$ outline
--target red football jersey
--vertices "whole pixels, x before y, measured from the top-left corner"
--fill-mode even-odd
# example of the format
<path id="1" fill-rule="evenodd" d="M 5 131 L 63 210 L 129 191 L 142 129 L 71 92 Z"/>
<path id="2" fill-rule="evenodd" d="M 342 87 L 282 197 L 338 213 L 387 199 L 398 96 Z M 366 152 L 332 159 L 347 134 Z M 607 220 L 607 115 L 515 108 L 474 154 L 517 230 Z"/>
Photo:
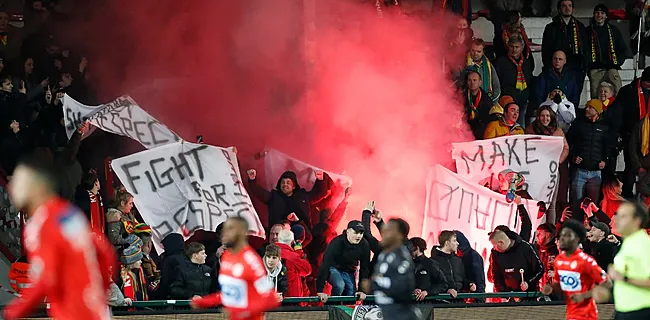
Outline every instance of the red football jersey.
<path id="1" fill-rule="evenodd" d="M 571 295 L 590 291 L 596 286 L 606 281 L 608 277 L 605 271 L 602 270 L 594 259 L 579 248 L 569 258 L 565 252 L 561 252 L 556 258 L 554 263 L 555 269 L 553 281 L 559 284 L 564 293 L 567 303 L 567 320 L 598 320 L 598 313 L 595 301 L 590 298 L 578 303 L 573 303 L 570 298 Z"/>
<path id="2" fill-rule="evenodd" d="M 14 300 L 5 310 L 5 316 L 8 320 L 28 316 L 31 310 L 43 302 L 46 296 L 50 306 L 49 315 L 60 320 L 76 320 L 80 319 L 97 320 L 107 320 L 111 318 L 107 303 L 106 290 L 110 284 L 109 269 L 115 264 L 116 258 L 111 246 L 93 233 L 84 214 L 65 200 L 54 198 L 37 208 L 25 227 L 24 234 L 24 242 L 30 266 L 29 276 L 32 286 L 26 289 L 21 297 Z"/>
<path id="3" fill-rule="evenodd" d="M 229 314 L 231 319 L 264 320 L 264 312 L 279 305 L 273 286 L 267 277 L 266 270 L 260 257 L 250 246 L 246 245 L 241 251 L 234 255 L 229 249 L 223 253 L 219 272 L 219 283 L 221 287 L 221 292 L 194 300 L 194 304 L 204 308 L 217 306 L 222 304 Z"/>

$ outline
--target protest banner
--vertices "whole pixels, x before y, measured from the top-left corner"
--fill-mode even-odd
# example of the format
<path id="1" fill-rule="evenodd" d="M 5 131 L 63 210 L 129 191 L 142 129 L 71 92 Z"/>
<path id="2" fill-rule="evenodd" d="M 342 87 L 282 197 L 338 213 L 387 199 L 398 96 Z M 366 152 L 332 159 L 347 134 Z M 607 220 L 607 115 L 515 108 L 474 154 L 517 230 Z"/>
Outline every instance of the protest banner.
<path id="1" fill-rule="evenodd" d="M 232 148 L 228 149 L 202 144 L 196 144 L 182 141 L 151 149 L 113 160 L 111 166 L 129 193 L 134 196 L 134 201 L 145 222 L 151 226 L 154 242 L 157 250 L 162 250 L 160 243 L 168 234 L 177 233 L 184 235 L 186 240 L 197 230 L 214 231 L 218 225 L 233 216 L 239 216 L 249 221 L 249 235 L 265 238 L 265 232 L 248 194 L 242 183 L 237 158 Z"/>
<path id="2" fill-rule="evenodd" d="M 119 98 L 112 102 L 97 106 L 88 106 L 80 103 L 66 94 L 63 99 L 64 122 L 68 138 L 70 139 L 75 131 L 87 120 L 94 126 L 111 133 L 128 137 L 140 142 L 145 148 L 152 148 L 181 140 L 176 134 L 163 124 L 144 111 L 130 96 L 124 96 Z"/>
<path id="3" fill-rule="evenodd" d="M 484 258 L 486 271 L 488 266 L 487 259 L 493 246 L 489 240 L 488 233 L 499 225 L 505 225 L 515 232 L 519 232 L 522 224 L 518 216 L 516 203 L 506 203 L 505 196 L 466 179 L 442 166 L 438 165 L 431 169 L 427 177 L 425 211 L 421 237 L 426 240 L 429 246 L 438 242 L 437 238 L 439 233 L 444 230 L 457 230 L 463 232 L 466 237 L 472 241 L 471 246 Z M 526 208 L 531 219 L 533 232 L 543 220 L 537 218 L 538 211 L 537 200 L 528 200 L 522 199 L 522 203 Z"/>
<path id="4" fill-rule="evenodd" d="M 533 135 L 514 135 L 490 139 L 459 143 L 453 143 L 452 157 L 455 161 L 458 174 L 466 179 L 483 185 L 497 183 L 498 173 L 506 169 L 510 169 L 520 173 L 525 177 L 526 183 L 524 187 L 533 198 L 549 203 L 554 199 L 556 188 L 559 181 L 559 160 L 564 144 L 563 137 Z"/>
<path id="5" fill-rule="evenodd" d="M 275 189 L 278 178 L 286 171 L 292 171 L 296 173 L 298 182 L 300 186 L 308 190 L 312 188 L 315 182 L 315 178 L 314 171 L 319 170 L 326 172 L 335 183 L 340 183 L 343 188 L 351 186 L 352 180 L 350 177 L 325 170 L 299 160 L 274 149 L 268 149 L 264 151 L 264 164 L 266 188 L 269 190 Z"/>

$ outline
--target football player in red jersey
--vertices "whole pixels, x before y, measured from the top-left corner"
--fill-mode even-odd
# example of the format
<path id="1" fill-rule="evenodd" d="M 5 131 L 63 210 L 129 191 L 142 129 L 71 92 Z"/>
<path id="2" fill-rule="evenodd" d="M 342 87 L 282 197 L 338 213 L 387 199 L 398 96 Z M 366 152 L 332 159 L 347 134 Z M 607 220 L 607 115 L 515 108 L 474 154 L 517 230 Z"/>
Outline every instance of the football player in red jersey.
<path id="1" fill-rule="evenodd" d="M 219 283 L 221 287 L 221 292 L 207 296 L 193 299 L 191 304 L 193 308 L 205 308 L 223 305 L 230 319 L 245 320 L 263 320 L 265 311 L 276 308 L 280 303 L 271 283 L 268 279 L 264 265 L 257 252 L 248 245 L 247 238 L 248 222 L 240 217 L 231 217 L 224 224 L 222 235 L 222 242 L 227 248 L 221 258 L 221 264 L 219 272 Z"/>
<path id="2" fill-rule="evenodd" d="M 9 189 L 13 204 L 29 216 L 24 232 L 24 243 L 30 264 L 29 279 L 33 286 L 24 290 L 22 297 L 14 300 L 4 311 L 5 319 L 15 319 L 25 317 L 47 298 L 50 305 L 48 312 L 51 317 L 61 320 L 107 320 L 111 318 L 107 303 L 106 290 L 111 282 L 108 272 L 115 264 L 116 258 L 111 245 L 93 233 L 83 212 L 66 201 L 56 196 L 52 171 L 47 164 L 37 159 L 27 159 L 19 164 L 14 171 Z"/>
<path id="3" fill-rule="evenodd" d="M 594 258 L 585 253 L 579 248 L 579 244 L 586 238 L 586 230 L 577 220 L 568 220 L 563 223 L 560 233 L 559 245 L 562 252 L 555 258 L 554 267 L 555 272 L 552 283 L 544 286 L 542 293 L 546 295 L 561 291 L 565 294 L 567 305 L 566 320 L 598 320 L 598 313 L 595 301 L 592 298 L 592 289 L 601 284 L 611 289 L 612 283 L 605 272 L 600 268 Z"/>

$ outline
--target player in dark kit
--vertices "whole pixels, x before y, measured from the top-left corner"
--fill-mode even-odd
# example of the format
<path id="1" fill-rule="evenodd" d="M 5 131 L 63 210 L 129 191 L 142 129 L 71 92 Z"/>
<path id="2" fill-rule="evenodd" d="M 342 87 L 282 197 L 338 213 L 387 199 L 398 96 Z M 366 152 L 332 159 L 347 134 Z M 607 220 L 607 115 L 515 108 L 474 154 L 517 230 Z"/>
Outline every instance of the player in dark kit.
<path id="1" fill-rule="evenodd" d="M 598 320 L 598 313 L 595 302 L 592 296 L 592 291 L 597 285 L 604 284 L 607 288 L 611 288 L 612 284 L 606 273 L 598 265 L 595 259 L 583 252 L 578 246 L 586 237 L 586 229 L 576 220 L 567 220 L 562 226 L 560 231 L 559 246 L 562 252 L 555 258 L 554 267 L 555 272 L 552 283 L 544 286 L 542 293 L 548 296 L 554 292 L 564 292 L 567 303 L 566 320 Z"/>
<path id="2" fill-rule="evenodd" d="M 384 319 L 417 320 L 421 319 L 421 311 L 412 305 L 413 301 L 412 294 L 415 289 L 415 280 L 414 265 L 410 251 L 405 245 L 409 229 L 408 223 L 402 219 L 392 219 L 381 229 L 383 251 L 379 255 L 375 268 L 372 280 L 364 280 L 361 285 L 364 292 L 374 294 L 376 303 L 380 306 Z"/>

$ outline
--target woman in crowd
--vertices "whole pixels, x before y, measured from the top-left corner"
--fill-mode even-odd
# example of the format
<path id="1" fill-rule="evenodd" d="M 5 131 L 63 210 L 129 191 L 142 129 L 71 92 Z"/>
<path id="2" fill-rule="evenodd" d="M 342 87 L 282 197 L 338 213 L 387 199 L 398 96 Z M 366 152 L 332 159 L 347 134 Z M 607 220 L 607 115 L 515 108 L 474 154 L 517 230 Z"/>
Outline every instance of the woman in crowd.
<path id="1" fill-rule="evenodd" d="M 531 134 L 563 137 L 564 145 L 559 161 L 560 161 L 558 167 L 565 166 L 567 170 L 563 176 L 562 170 L 559 170 L 559 181 L 556 185 L 554 198 L 550 204 L 547 213 L 547 221 L 556 221 L 556 202 L 559 202 L 561 208 L 567 205 L 567 196 L 569 183 L 568 166 L 566 160 L 569 154 L 569 147 L 563 130 L 559 127 L 556 113 L 552 110 L 551 106 L 546 105 L 538 107 L 536 119 L 531 125 L 526 128 L 526 133 Z"/>
<path id="2" fill-rule="evenodd" d="M 600 208 L 611 220 L 619 207 L 625 200 L 621 195 L 622 191 L 622 183 L 616 176 L 603 180 L 602 188 L 603 198 L 600 204 Z"/>
<path id="3" fill-rule="evenodd" d="M 609 143 L 610 147 L 608 161 L 606 169 L 610 175 L 613 175 L 616 171 L 617 160 L 621 150 L 618 140 L 620 128 L 622 124 L 623 112 L 623 106 L 615 102 L 615 97 L 616 93 L 614 87 L 611 83 L 604 81 L 599 86 L 598 90 L 599 96 L 599 100 L 603 102 L 603 111 L 602 118 L 608 127 Z"/>

